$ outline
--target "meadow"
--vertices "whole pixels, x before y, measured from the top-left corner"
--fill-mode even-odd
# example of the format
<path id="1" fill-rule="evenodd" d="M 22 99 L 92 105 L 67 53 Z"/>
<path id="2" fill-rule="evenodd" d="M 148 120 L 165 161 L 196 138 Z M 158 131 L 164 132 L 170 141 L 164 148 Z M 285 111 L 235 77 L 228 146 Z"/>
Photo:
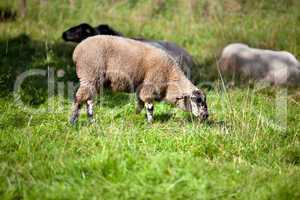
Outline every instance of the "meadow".
<path id="1" fill-rule="evenodd" d="M 55 0 L 47 1 L 29 0 L 25 17 L 21 17 L 18 13 L 19 1 L 0 1 L 0 11 L 6 10 L 12 12 L 12 18 L 0 17 L 0 199 L 290 199 L 300 199 L 300 97 L 299 88 L 270 86 L 262 87 L 253 83 L 242 82 L 233 86 L 217 70 L 217 59 L 223 47 L 232 42 L 244 42 L 254 47 L 290 51 L 300 60 L 300 2 L 296 0 L 255 0 L 251 1 L 239 0 L 128 0 L 78 1 Z M 62 31 L 85 21 L 95 26 L 99 24 L 108 24 L 127 36 L 141 36 L 152 39 L 173 41 L 188 50 L 198 63 L 192 70 L 191 79 L 206 92 L 210 117 L 206 123 L 200 123 L 190 115 L 165 103 L 155 103 L 154 124 L 148 124 L 145 118 L 145 111 L 138 115 L 134 113 L 135 105 L 134 94 L 116 93 L 107 90 L 104 95 L 98 98 L 98 103 L 95 107 L 95 123 L 89 124 L 84 110 L 77 125 L 72 127 L 69 123 L 73 92 L 69 88 L 75 88 L 78 81 L 72 61 L 72 54 L 75 44 L 64 42 L 61 37 Z M 22 72 L 40 70 L 41 76 L 32 76 L 24 81 L 17 96 L 14 95 L 15 82 Z M 54 83 L 47 80 L 49 76 L 54 77 Z"/>

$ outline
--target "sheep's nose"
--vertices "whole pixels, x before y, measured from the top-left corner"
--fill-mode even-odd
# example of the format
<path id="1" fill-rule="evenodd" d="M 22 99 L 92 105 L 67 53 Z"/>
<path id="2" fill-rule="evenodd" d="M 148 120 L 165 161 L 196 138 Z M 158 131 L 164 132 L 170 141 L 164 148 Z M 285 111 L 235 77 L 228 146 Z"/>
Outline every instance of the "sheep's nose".
<path id="1" fill-rule="evenodd" d="M 201 114 L 201 118 L 204 120 L 206 120 L 209 116 L 208 112 L 205 112 Z"/>

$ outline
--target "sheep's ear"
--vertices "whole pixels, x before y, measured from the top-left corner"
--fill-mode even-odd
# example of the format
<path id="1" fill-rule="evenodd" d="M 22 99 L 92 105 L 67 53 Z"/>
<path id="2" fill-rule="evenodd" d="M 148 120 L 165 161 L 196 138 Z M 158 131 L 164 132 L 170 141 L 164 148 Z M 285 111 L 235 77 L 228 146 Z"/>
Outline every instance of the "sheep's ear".
<path id="1" fill-rule="evenodd" d="M 190 97 L 191 96 L 186 95 L 183 97 L 186 102 Z"/>
<path id="2" fill-rule="evenodd" d="M 184 96 L 184 104 L 185 108 L 187 111 L 191 111 L 192 108 L 191 103 L 192 103 L 191 100 L 192 97 L 188 95 Z"/>

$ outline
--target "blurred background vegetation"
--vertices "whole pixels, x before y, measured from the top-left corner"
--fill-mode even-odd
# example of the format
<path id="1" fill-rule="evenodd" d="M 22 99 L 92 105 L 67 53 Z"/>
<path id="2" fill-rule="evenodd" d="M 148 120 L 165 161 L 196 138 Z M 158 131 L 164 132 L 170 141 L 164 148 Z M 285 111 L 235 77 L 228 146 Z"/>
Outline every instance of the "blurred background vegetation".
<path id="1" fill-rule="evenodd" d="M 216 71 L 216 61 L 222 48 L 229 43 L 236 42 L 242 42 L 254 47 L 288 51 L 300 58 L 300 0 L 254 0 L 250 1 L 242 0 L 113 0 L 102 0 L 98 1 L 88 0 L 83 1 L 75 0 L 13 0 L 11 1 L 0 1 L 1 21 L 0 25 L 1 71 L 0 83 L 5 83 L 8 75 L 6 70 L 13 70 L 12 77 L 28 68 L 44 67 L 48 65 L 55 67 L 64 68 L 70 65 L 72 47 L 61 39 L 62 32 L 72 26 L 85 22 L 95 26 L 101 24 L 108 24 L 128 36 L 135 37 L 139 36 L 152 39 L 172 41 L 185 48 L 192 54 L 199 65 L 193 69 L 196 81 L 212 81 L 219 77 Z M 9 65 L 14 69 L 6 69 Z"/>

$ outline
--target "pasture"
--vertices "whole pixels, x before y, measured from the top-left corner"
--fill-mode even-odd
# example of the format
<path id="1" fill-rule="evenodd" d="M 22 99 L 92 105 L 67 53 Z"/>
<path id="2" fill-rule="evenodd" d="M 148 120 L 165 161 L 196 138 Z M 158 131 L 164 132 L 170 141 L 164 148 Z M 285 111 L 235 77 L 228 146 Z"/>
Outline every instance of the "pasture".
<path id="1" fill-rule="evenodd" d="M 66 1 L 54 0 L 48 1 L 29 0 L 25 17 L 14 16 L 14 12 L 18 12 L 19 1 L 0 1 L 0 11 L 8 10 L 12 15 L 0 19 L 0 199 L 290 199 L 300 199 L 300 97 L 299 88 L 263 86 L 253 83 L 242 82 L 233 86 L 217 71 L 217 59 L 223 47 L 232 42 L 243 42 L 257 48 L 265 48 L 290 51 L 300 60 L 300 3 L 296 0 L 265 0 L 261 1 L 227 0 L 184 0 L 156 1 L 146 0 Z M 155 103 L 154 124 L 148 124 L 145 118 L 145 111 L 138 115 L 134 113 L 135 105 L 135 94 L 115 93 L 107 90 L 104 95 L 98 98 L 95 108 L 95 124 L 88 123 L 84 108 L 77 125 L 72 127 L 69 123 L 73 92 L 78 82 L 71 54 L 76 44 L 64 42 L 61 37 L 63 31 L 82 22 L 86 22 L 95 26 L 99 24 L 108 24 L 125 35 L 133 37 L 140 36 L 147 38 L 172 41 L 183 47 L 191 53 L 197 62 L 191 73 L 192 80 L 206 92 L 210 115 L 208 123 L 200 123 L 189 114 L 165 103 Z M 15 95 L 16 82 L 22 73 L 27 71 L 35 73 L 23 82 L 17 95 Z"/>

